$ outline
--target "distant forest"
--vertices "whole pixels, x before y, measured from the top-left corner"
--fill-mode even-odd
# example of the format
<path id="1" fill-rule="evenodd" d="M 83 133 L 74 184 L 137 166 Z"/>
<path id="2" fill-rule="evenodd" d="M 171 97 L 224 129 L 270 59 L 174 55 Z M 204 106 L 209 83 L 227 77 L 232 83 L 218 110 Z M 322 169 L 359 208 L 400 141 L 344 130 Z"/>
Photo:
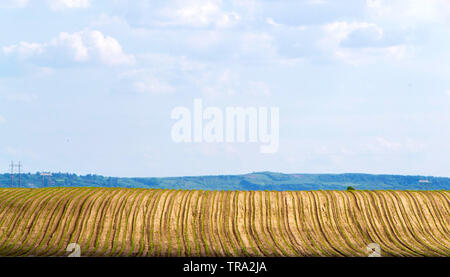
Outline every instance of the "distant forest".
<path id="1" fill-rule="evenodd" d="M 111 187 L 144 188 L 185 189 L 224 190 L 274 190 L 278 191 L 295 190 L 344 190 L 350 186 L 358 190 L 450 190 L 450 178 L 443 177 L 388 175 L 356 174 L 351 173 L 343 174 L 288 174 L 269 172 L 257 172 L 241 175 L 198 176 L 188 177 L 144 178 L 109 177 L 98 175 L 81 175 L 65 173 L 52 173 L 52 176 L 42 176 L 38 172 L 33 174 L 29 173 L 22 173 L 20 178 L 21 183 L 20 187 L 32 188 L 51 187 Z M 10 174 L 0 174 L 0 187 L 11 187 L 11 179 Z M 12 187 L 19 187 L 19 176 L 15 173 Z"/>

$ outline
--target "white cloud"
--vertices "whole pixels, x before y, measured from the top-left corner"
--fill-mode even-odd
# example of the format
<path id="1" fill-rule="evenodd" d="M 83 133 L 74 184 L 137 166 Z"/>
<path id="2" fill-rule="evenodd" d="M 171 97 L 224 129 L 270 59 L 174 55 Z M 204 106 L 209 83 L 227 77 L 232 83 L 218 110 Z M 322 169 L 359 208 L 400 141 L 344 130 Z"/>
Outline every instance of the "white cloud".
<path id="1" fill-rule="evenodd" d="M 7 46 L 6 46 L 2 48 L 4 53 L 7 55 L 17 54 L 16 55 L 21 58 L 24 59 L 31 57 L 35 55 L 38 55 L 43 53 L 45 48 L 43 44 L 36 43 L 21 42 L 15 45 Z"/>
<path id="2" fill-rule="evenodd" d="M 382 5 L 380 0 L 366 0 L 366 4 L 368 8 L 378 9 L 382 8 Z"/>
<path id="3" fill-rule="evenodd" d="M 380 149 L 385 149 L 393 151 L 399 150 L 403 145 L 401 143 L 393 141 L 391 141 L 385 138 L 381 137 L 378 137 L 374 140 L 376 140 L 375 146 L 378 147 L 382 148 Z"/>
<path id="4" fill-rule="evenodd" d="M 148 76 L 148 77 L 139 81 L 133 82 L 133 86 L 136 91 L 140 93 L 167 93 L 174 92 L 175 88 L 151 76 Z"/>
<path id="5" fill-rule="evenodd" d="M 233 12 L 227 12 L 222 10 L 222 5 L 221 1 L 215 0 L 202 1 L 194 0 L 189 1 L 179 1 L 178 8 L 169 7 L 163 8 L 160 14 L 168 20 L 160 23 L 160 24 L 165 25 L 200 27 L 214 26 L 220 28 L 227 28 L 236 25 L 240 19 L 239 13 Z"/>
<path id="6" fill-rule="evenodd" d="M 308 4 L 315 5 L 325 4 L 329 1 L 324 0 L 308 0 L 306 1 Z"/>
<path id="7" fill-rule="evenodd" d="M 285 30 L 292 30 L 303 31 L 307 29 L 308 29 L 308 27 L 304 25 L 289 25 L 283 24 L 276 22 L 273 18 L 269 17 L 268 16 L 265 20 L 266 23 L 272 26 L 277 28 L 281 28 Z"/>
<path id="8" fill-rule="evenodd" d="M 403 153 L 417 153 L 425 151 L 426 145 L 423 143 L 414 140 L 410 138 L 406 138 L 402 140 L 397 141 L 383 137 L 376 137 L 369 143 L 362 144 L 357 146 L 357 153 L 385 154 L 402 152 Z"/>
<path id="9" fill-rule="evenodd" d="M 450 90 L 447 90 L 446 93 L 449 97 L 450 95 Z"/>
<path id="10" fill-rule="evenodd" d="M 421 0 L 366 0 L 367 7 L 371 15 L 384 20 L 400 22 L 407 25 L 410 25 L 422 22 L 446 22 L 450 17 L 450 1 L 446 0 L 429 0 L 425 1 Z"/>
<path id="11" fill-rule="evenodd" d="M 1 114 L 0 116 L 0 124 L 4 124 L 6 121 L 6 120 Z"/>
<path id="12" fill-rule="evenodd" d="M 277 23 L 273 20 L 274 19 L 269 17 L 267 18 L 266 19 L 266 23 L 273 26 L 278 27 L 282 26 L 282 24 Z"/>
<path id="13" fill-rule="evenodd" d="M 342 21 L 327 24 L 323 26 L 324 36 L 318 43 L 320 48 L 326 52 L 331 52 L 334 57 L 350 64 L 356 65 L 373 62 L 380 58 L 402 59 L 409 55 L 412 51 L 412 49 L 403 44 L 391 45 L 378 45 L 377 43 L 383 39 L 384 35 L 383 29 L 374 23 L 362 22 L 348 22 Z M 359 35 L 355 37 L 363 42 L 359 47 L 346 47 L 342 43 L 348 39 L 355 31 Z"/>
<path id="14" fill-rule="evenodd" d="M 327 40 L 328 40 L 334 43 L 339 43 L 345 39 L 353 32 L 357 30 L 363 30 L 368 31 L 374 33 L 380 40 L 383 35 L 383 30 L 374 23 L 360 22 L 352 22 L 350 23 L 343 21 L 340 22 L 335 22 L 328 24 L 324 25 L 324 29 L 327 35 Z"/>
<path id="15" fill-rule="evenodd" d="M 77 8 L 86 8 L 90 6 L 90 0 L 50 0 L 49 4 L 51 9 L 57 11 L 68 9 Z"/>
<path id="16" fill-rule="evenodd" d="M 61 32 L 58 37 L 54 39 L 50 42 L 49 46 L 53 48 L 57 48 L 59 50 L 63 50 L 66 54 L 70 56 L 70 58 L 77 62 L 83 62 L 89 60 L 89 55 L 87 45 L 85 45 L 83 37 L 92 35 L 91 31 L 87 33 L 85 32 L 79 32 L 71 34 Z M 93 42 L 92 38 L 90 41 Z M 103 36 L 100 34 L 101 38 Z M 95 33 L 98 34 L 98 32 Z"/>
<path id="17" fill-rule="evenodd" d="M 60 33 L 58 36 L 47 43 L 35 43 L 21 42 L 15 45 L 7 46 L 3 47 L 3 52 L 7 55 L 15 55 L 22 59 L 34 58 L 40 61 L 49 62 L 54 61 L 58 62 L 65 61 L 80 63 L 91 61 L 111 65 L 128 64 L 132 64 L 136 61 L 133 55 L 129 55 L 124 53 L 121 46 L 117 40 L 109 36 L 105 36 L 99 31 L 84 30 L 70 34 L 65 32 Z"/>

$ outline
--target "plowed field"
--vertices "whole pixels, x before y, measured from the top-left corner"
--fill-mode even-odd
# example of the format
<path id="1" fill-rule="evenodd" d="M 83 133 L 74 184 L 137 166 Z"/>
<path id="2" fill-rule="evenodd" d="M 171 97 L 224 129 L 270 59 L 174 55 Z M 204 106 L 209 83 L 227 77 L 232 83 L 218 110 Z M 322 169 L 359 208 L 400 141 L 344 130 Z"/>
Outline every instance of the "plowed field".
<path id="1" fill-rule="evenodd" d="M 43 189 L 0 189 L 0 256 L 68 256 L 67 246 L 73 242 L 80 246 L 82 256 L 367 256 L 367 244 L 376 243 L 381 247 L 381 256 L 450 256 L 450 193 L 446 191 L 294 191 L 279 192 L 259 191 L 198 191 L 112 188 L 47 188 Z"/>

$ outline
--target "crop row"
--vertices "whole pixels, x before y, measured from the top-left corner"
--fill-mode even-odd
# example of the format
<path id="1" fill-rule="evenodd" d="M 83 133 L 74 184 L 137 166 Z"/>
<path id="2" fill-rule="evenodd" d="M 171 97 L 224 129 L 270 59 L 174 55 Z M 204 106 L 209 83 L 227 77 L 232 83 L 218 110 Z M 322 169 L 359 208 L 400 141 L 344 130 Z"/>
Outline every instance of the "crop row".
<path id="1" fill-rule="evenodd" d="M 374 243 L 379 245 L 383 256 L 450 256 L 450 204 L 448 191 L 290 191 L 283 192 L 267 191 L 219 191 L 101 188 L 50 188 L 46 189 L 0 189 L 0 256 L 67 256 L 66 247 L 71 243 L 80 244 L 81 256 L 365 256 L 367 245 Z"/>

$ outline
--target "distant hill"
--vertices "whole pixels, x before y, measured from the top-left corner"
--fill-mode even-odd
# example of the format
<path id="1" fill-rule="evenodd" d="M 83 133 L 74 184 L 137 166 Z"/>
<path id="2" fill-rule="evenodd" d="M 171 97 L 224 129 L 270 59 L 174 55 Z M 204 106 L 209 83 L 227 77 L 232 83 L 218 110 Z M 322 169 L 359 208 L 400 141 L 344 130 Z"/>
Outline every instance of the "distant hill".
<path id="1" fill-rule="evenodd" d="M 241 175 L 228 175 L 181 177 L 151 178 L 135 178 L 107 177 L 99 175 L 80 175 L 65 173 L 53 173 L 50 183 L 47 178 L 43 182 L 39 172 L 34 174 L 21 174 L 21 187 L 37 188 L 44 187 L 111 187 L 144 188 L 187 189 L 220 190 L 274 190 L 278 191 L 293 190 L 344 190 L 349 186 L 362 190 L 437 190 L 450 190 L 450 178 L 444 177 L 418 176 L 360 174 L 351 173 L 341 174 L 288 174 L 269 172 L 257 172 Z M 0 174 L 0 187 L 11 187 L 10 174 Z M 18 176 L 16 175 L 14 180 L 15 186 L 18 186 Z"/>

